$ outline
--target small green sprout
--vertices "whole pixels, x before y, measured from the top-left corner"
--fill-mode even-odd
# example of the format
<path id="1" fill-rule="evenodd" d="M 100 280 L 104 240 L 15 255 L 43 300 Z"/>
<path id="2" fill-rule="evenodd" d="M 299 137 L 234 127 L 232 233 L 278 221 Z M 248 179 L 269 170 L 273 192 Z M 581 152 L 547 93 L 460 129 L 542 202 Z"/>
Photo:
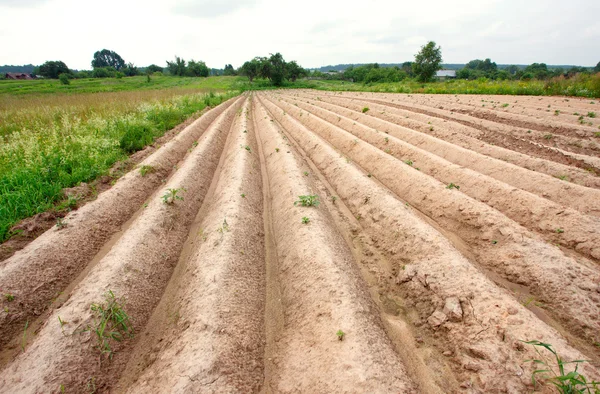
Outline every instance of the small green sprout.
<path id="1" fill-rule="evenodd" d="M 368 107 L 364 107 L 362 110 L 362 113 L 365 113 L 369 111 L 369 108 Z"/>
<path id="2" fill-rule="evenodd" d="M 447 186 L 445 187 L 448 189 L 455 189 L 459 190 L 460 188 L 461 187 L 453 183 L 451 183 Z"/>
<path id="3" fill-rule="evenodd" d="M 311 220 L 307 217 L 303 217 L 302 219 L 302 223 L 304 224 L 308 224 L 310 221 Z"/>
<path id="4" fill-rule="evenodd" d="M 336 332 L 336 336 L 337 336 L 339 341 L 343 341 L 345 334 L 341 329 Z"/>
<path id="5" fill-rule="evenodd" d="M 306 207 L 315 206 L 315 207 L 319 205 L 318 195 L 304 195 L 302 196 L 298 196 L 299 200 L 295 202 L 294 203 L 295 206 L 299 204 L 300 205 Z"/>
<path id="6" fill-rule="evenodd" d="M 155 172 L 155 168 L 153 166 L 147 165 L 142 165 L 140 168 L 140 175 L 144 178 L 147 174 Z"/>
<path id="7" fill-rule="evenodd" d="M 169 188 L 162 197 L 163 203 L 171 205 L 177 200 L 184 200 L 184 198 L 178 194 L 180 191 L 184 191 L 185 193 L 186 189 L 185 188 L 181 188 L 175 189 Z"/>
<path id="8" fill-rule="evenodd" d="M 59 230 L 64 228 L 67 227 L 67 223 L 65 222 L 64 218 L 58 217 L 56 220 L 56 226 Z"/>

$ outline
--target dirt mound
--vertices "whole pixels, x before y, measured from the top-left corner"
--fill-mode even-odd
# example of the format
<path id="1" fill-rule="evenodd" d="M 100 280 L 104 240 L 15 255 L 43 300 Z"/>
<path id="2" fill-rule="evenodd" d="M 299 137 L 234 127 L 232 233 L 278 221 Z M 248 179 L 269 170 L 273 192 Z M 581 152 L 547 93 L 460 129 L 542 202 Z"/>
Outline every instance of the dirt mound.
<path id="1" fill-rule="evenodd" d="M 179 130 L 162 147 L 146 152 L 142 162 L 96 199 L 61 219 L 62 228 L 53 227 L 0 264 L 0 290 L 4 295 L 0 326 L 2 350 L 0 392 L 402 392 L 532 392 L 533 357 L 552 361 L 550 352 L 539 354 L 526 341 L 549 343 L 566 360 L 589 360 L 578 367 L 589 380 L 600 378 L 600 209 L 600 180 L 594 169 L 599 160 L 591 126 L 572 121 L 567 111 L 586 113 L 590 103 L 556 98 L 469 97 L 301 91 L 249 93 L 211 110 Z M 49 213 L 22 223 L 21 230 L 33 236 L 56 218 Z M 90 190 L 84 185 L 66 193 L 84 198 Z M 554 137 L 540 142 L 540 135 L 549 133 Z"/>

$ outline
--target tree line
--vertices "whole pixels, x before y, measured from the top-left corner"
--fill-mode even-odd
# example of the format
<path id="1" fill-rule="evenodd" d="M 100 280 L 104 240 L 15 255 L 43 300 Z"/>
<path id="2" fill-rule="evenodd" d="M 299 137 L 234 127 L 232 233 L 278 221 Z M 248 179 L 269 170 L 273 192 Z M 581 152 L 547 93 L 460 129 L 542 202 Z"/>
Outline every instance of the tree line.
<path id="1" fill-rule="evenodd" d="M 275 86 L 281 86 L 287 81 L 293 82 L 300 78 L 308 77 L 320 79 L 344 80 L 368 84 L 385 82 L 392 83 L 412 79 L 422 82 L 433 81 L 437 71 L 441 69 L 442 59 L 441 47 L 431 40 L 419 50 L 412 62 L 405 62 L 401 66 L 383 67 L 376 63 L 357 66 L 351 65 L 342 71 L 324 73 L 316 70 L 312 72 L 302 67 L 295 61 L 287 62 L 279 52 L 265 57 L 258 56 L 246 62 L 237 70 L 229 63 L 222 69 L 209 68 L 204 61 L 186 60 L 176 55 L 173 61 L 166 61 L 166 67 L 161 67 L 155 64 L 145 67 L 139 67 L 127 62 L 115 51 L 104 49 L 95 52 L 91 62 L 92 70 L 72 70 L 62 61 L 48 61 L 41 65 L 33 68 L 32 73 L 46 78 L 59 79 L 67 85 L 72 78 L 121 78 L 126 76 L 147 75 L 150 81 L 150 76 L 157 73 L 185 77 L 207 77 L 211 75 L 242 75 L 248 77 L 251 84 L 257 77 L 263 79 Z M 476 59 L 470 61 L 462 68 L 456 71 L 456 78 L 468 80 L 482 79 L 497 80 L 546 80 L 556 77 L 570 78 L 577 74 L 600 73 L 600 61 L 594 68 L 576 67 L 565 69 L 559 67 L 550 68 L 544 63 L 534 63 L 523 68 L 515 65 L 501 68 L 488 58 L 484 60 Z"/>
<path id="2" fill-rule="evenodd" d="M 325 73 L 318 71 L 314 71 L 309 75 L 315 78 L 352 81 L 366 84 L 382 82 L 390 83 L 402 81 L 406 79 L 415 79 L 421 82 L 433 81 L 437 71 L 441 69 L 442 58 L 441 53 L 441 48 L 431 40 L 416 54 L 414 62 L 405 62 L 401 66 L 381 67 L 376 63 L 356 67 L 350 66 L 342 71 Z M 484 60 L 477 59 L 469 61 L 464 67 L 456 71 L 456 78 L 468 80 L 482 79 L 499 80 L 546 80 L 556 77 L 570 78 L 578 74 L 600 73 L 600 62 L 593 68 L 579 67 L 575 66 L 568 69 L 558 67 L 550 69 L 545 63 L 534 63 L 523 68 L 513 65 L 501 69 L 488 58 Z"/>

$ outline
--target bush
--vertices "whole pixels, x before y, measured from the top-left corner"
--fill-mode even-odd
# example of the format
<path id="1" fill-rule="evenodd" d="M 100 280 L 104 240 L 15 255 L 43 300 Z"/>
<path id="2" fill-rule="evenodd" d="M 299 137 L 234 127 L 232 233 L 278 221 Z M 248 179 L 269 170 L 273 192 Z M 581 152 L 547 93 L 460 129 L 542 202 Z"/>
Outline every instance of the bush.
<path id="1" fill-rule="evenodd" d="M 133 124 L 119 121 L 121 122 L 117 122 L 117 129 L 123 133 L 119 143 L 121 149 L 128 153 L 132 153 L 137 151 L 152 143 L 154 139 L 154 134 L 151 126 L 146 124 Z"/>
<path id="2" fill-rule="evenodd" d="M 68 74 L 64 73 L 63 73 L 59 75 L 59 79 L 62 84 L 65 85 L 69 85 L 70 83 L 69 77 Z"/>
<path id="3" fill-rule="evenodd" d="M 118 79 L 120 79 L 124 77 L 125 75 L 125 74 L 119 71 L 117 73 L 116 71 L 115 77 Z"/>
<path id="4" fill-rule="evenodd" d="M 95 68 L 92 73 L 93 77 L 96 78 L 105 78 L 114 77 L 116 73 L 116 70 L 110 67 L 103 67 L 99 68 Z"/>

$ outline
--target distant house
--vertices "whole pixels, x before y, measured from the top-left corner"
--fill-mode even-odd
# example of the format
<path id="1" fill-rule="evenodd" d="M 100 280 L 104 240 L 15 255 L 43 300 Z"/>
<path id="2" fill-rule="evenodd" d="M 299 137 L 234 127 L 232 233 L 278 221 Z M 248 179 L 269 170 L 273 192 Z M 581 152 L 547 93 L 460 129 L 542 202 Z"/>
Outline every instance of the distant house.
<path id="1" fill-rule="evenodd" d="M 444 70 L 439 70 L 436 72 L 436 76 L 439 80 L 452 79 L 456 78 L 456 70 L 448 70 L 442 69 Z"/>
<path id="2" fill-rule="evenodd" d="M 16 80 L 30 80 L 34 79 L 34 78 L 32 74 L 22 73 L 17 73 L 9 72 L 5 74 L 5 78 L 7 79 Z"/>

